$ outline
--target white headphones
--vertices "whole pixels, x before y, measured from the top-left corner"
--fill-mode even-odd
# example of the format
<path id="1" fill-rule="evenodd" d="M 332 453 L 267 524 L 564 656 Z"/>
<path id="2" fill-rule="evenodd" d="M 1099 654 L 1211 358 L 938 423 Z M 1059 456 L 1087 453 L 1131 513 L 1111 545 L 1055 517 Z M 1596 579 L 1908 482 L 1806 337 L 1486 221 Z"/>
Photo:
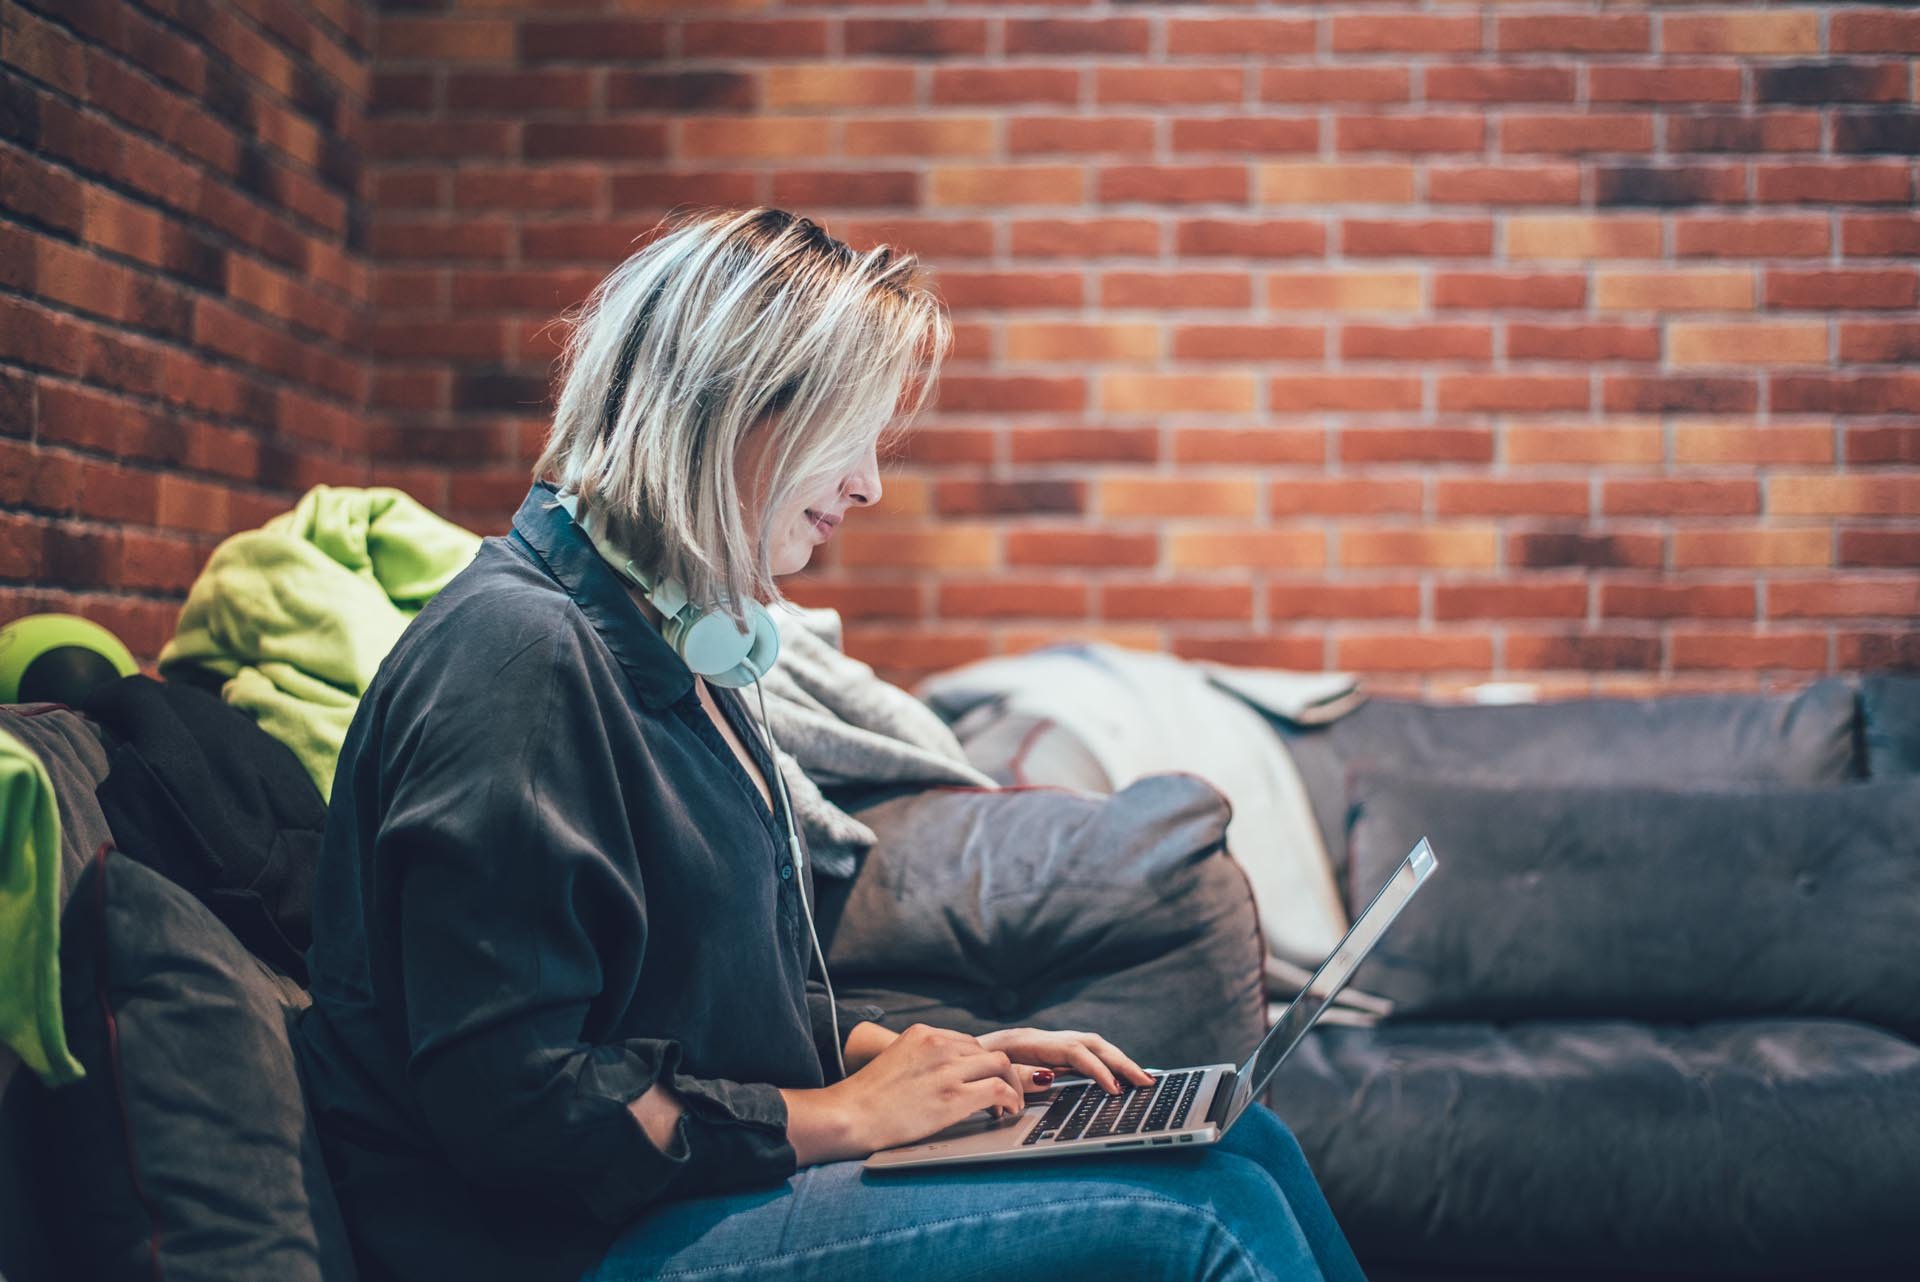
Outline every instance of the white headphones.
<path id="1" fill-rule="evenodd" d="M 712 683 L 734 689 L 752 683 L 759 695 L 761 727 L 786 823 L 789 849 L 795 868 L 811 942 L 827 992 L 835 1056 L 842 1079 L 847 1076 L 830 979 L 805 888 L 805 857 L 794 826 L 790 797 L 778 765 L 759 678 L 775 664 L 780 646 L 776 624 L 757 600 L 746 603 L 752 631 L 742 632 L 727 615 L 692 604 L 679 580 L 665 576 L 654 586 L 626 552 L 606 538 L 604 522 L 591 504 L 580 505 L 577 493 L 558 493 L 557 498 L 605 562 L 637 586 L 663 616 L 662 635 L 692 671 Z"/>

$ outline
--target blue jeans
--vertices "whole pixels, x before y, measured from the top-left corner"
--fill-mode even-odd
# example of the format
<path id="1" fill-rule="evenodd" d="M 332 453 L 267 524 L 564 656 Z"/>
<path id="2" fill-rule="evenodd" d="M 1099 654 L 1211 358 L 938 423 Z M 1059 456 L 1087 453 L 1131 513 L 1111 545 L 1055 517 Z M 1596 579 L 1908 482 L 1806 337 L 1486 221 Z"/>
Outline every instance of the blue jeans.
<path id="1" fill-rule="evenodd" d="M 1292 1134 L 1265 1105 L 1254 1103 L 1219 1144 L 1190 1150 L 874 1174 L 852 1160 L 803 1168 L 777 1188 L 658 1203 L 626 1230 L 582 1282 L 636 1282 L 640 1279 L 684 1279 L 688 1282 L 935 1282 L 965 1280 L 1069 1282 L 1078 1278 L 1177 1279 L 1181 1282 L 1364 1282 L 1364 1277 Z"/>

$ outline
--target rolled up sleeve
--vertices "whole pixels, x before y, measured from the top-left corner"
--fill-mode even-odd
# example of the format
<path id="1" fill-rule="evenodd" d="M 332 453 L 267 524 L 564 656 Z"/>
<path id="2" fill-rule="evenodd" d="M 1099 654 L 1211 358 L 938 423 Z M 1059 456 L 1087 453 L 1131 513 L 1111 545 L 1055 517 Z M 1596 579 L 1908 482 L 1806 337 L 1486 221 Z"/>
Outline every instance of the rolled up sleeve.
<path id="1" fill-rule="evenodd" d="M 597 1219 L 616 1224 L 667 1192 L 686 1194 L 777 1183 L 795 1170 L 784 1099 L 776 1087 L 689 1074 L 681 1042 L 670 1038 L 634 1038 L 595 1044 L 584 1034 L 607 983 L 605 957 L 636 957 L 645 949 L 646 911 L 628 799 L 594 707 L 594 691 L 566 654 L 566 638 L 534 637 L 476 689 L 444 689 L 394 750 L 408 759 L 390 775 L 390 798 L 375 839 L 398 921 L 409 1081 L 426 1124 L 467 1179 L 495 1186 L 532 1186 L 573 1199 Z M 686 1106 L 667 1152 L 655 1146 L 628 1106 L 657 1082 L 665 1082 Z"/>

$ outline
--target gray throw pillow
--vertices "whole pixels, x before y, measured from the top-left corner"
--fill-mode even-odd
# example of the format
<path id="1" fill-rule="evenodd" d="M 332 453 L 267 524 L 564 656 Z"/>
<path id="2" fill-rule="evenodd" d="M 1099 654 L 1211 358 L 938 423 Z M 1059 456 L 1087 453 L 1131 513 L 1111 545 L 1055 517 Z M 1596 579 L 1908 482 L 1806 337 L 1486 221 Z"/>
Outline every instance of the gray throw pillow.
<path id="1" fill-rule="evenodd" d="M 301 1002 L 300 990 L 255 959 L 191 893 L 115 851 L 103 849 L 84 871 L 61 922 L 62 1004 L 70 1046 L 87 1071 L 84 1080 L 47 1093 L 47 1172 L 55 1189 L 55 1250 L 68 1275 L 106 1282 L 163 1277 L 170 1282 L 222 1282 L 258 1278 L 286 1282 L 352 1282 L 354 1265 L 299 1085 L 285 1022 Z"/>
<path id="2" fill-rule="evenodd" d="M 1353 779 L 1348 904 L 1359 909 L 1421 834 L 1430 836 L 1440 866 L 1353 981 L 1396 1001 L 1396 1015 L 1438 1018 L 1617 1017 L 1688 1021 L 1739 1015 L 1816 1015 L 1854 1018 L 1904 1031 L 1920 1029 L 1920 787 L 1920 780 L 1807 787 L 1743 785 L 1572 786 L 1362 771 Z"/>

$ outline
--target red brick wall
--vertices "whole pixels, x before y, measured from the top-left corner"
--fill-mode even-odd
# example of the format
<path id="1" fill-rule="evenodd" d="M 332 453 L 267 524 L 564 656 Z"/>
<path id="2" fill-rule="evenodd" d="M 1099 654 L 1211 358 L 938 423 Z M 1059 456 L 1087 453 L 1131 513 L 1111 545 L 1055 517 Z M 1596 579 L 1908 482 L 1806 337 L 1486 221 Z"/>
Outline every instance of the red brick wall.
<path id="1" fill-rule="evenodd" d="M 0 620 L 40 611 L 77 612 L 109 626 L 145 661 L 170 637 L 185 592 L 219 538 L 283 511 L 313 481 L 363 483 L 367 471 L 364 214 L 358 198 L 371 10 L 359 0 L 139 5 L 100 0 L 0 2 Z"/>
<path id="2" fill-rule="evenodd" d="M 1920 664 L 1920 382 L 1903 364 L 1920 343 L 1914 169 L 1920 14 L 1897 7 L 1352 2 L 1283 8 L 1041 7 L 667 9 L 655 4 L 390 9 L 379 18 L 367 124 L 368 414 L 327 422 L 241 396 L 248 439 L 294 450 L 304 480 L 332 455 L 489 533 L 503 529 L 545 427 L 557 312 L 582 296 L 673 203 L 775 203 L 811 214 L 857 245 L 886 238 L 921 251 L 951 306 L 960 339 L 932 412 L 887 480 L 882 509 L 854 514 L 793 595 L 846 612 L 851 650 L 896 677 L 1081 635 L 1237 661 L 1364 670 L 1374 682 L 1446 690 L 1492 677 L 1567 689 L 1794 683 L 1825 671 Z M 351 393 L 306 388 L 300 407 L 352 408 Z M 354 369 L 316 360 L 288 381 Z"/>

